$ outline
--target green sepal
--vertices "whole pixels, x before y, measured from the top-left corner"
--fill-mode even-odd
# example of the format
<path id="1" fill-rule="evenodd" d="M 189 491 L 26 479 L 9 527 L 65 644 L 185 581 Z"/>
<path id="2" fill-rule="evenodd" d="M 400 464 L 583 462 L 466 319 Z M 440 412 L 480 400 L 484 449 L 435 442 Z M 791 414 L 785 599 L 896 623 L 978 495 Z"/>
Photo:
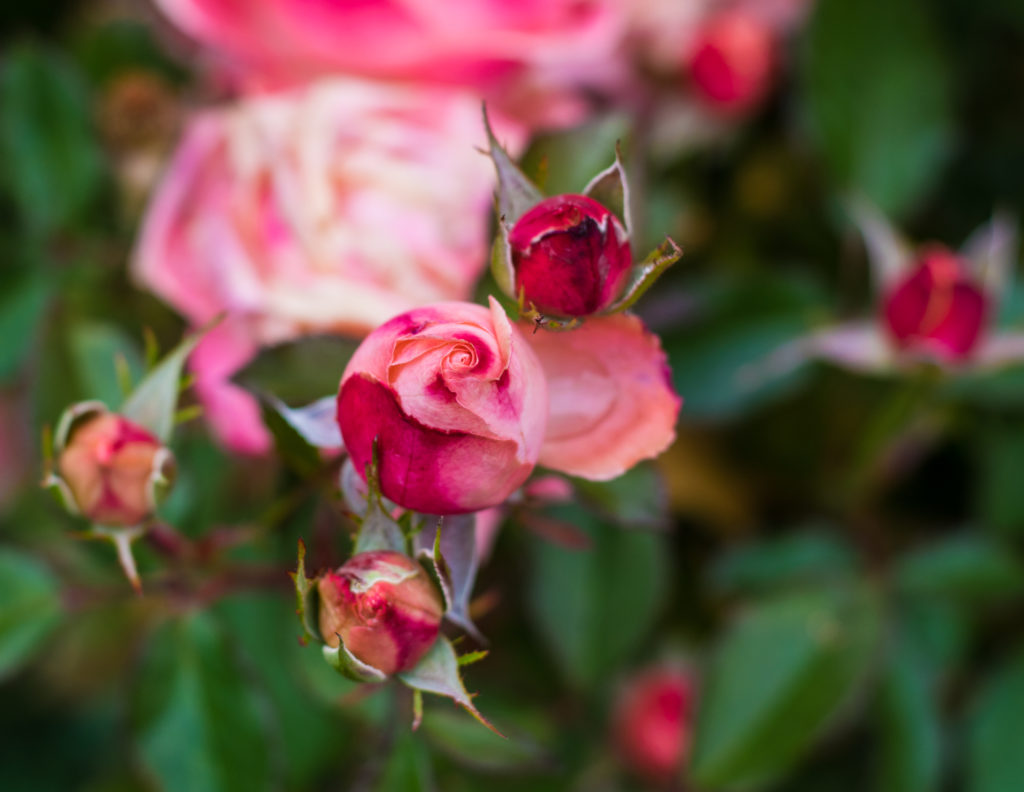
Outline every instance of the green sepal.
<path id="1" fill-rule="evenodd" d="M 629 279 L 618 301 L 605 310 L 604 314 L 618 313 L 626 310 L 633 306 L 646 291 L 651 287 L 667 268 L 679 260 L 683 254 L 682 248 L 670 238 L 666 237 L 665 242 L 653 251 L 639 264 L 634 265 L 631 271 Z"/>
<path id="2" fill-rule="evenodd" d="M 315 584 L 316 580 L 306 577 L 305 562 L 306 549 L 304 541 L 300 539 L 298 543 L 298 558 L 296 571 L 289 574 L 295 585 L 297 604 L 296 611 L 303 628 L 302 641 L 307 642 L 311 639 L 325 643 L 320 633 L 318 625 L 319 595 Z"/>
<path id="3" fill-rule="evenodd" d="M 515 274 L 509 239 L 509 231 L 505 215 L 499 213 L 497 226 L 498 231 L 492 247 L 491 260 L 491 273 L 500 290 L 509 297 L 515 298 Z"/>
<path id="4" fill-rule="evenodd" d="M 476 708 L 460 677 L 459 662 L 452 644 L 447 638 L 440 636 L 431 648 L 414 668 L 398 675 L 403 683 L 415 690 L 448 697 L 464 708 L 483 725 L 500 736 L 504 737 Z"/>
<path id="5" fill-rule="evenodd" d="M 108 541 L 115 546 L 119 563 L 127 579 L 136 593 L 142 595 L 141 581 L 139 577 L 132 549 L 132 543 L 146 532 L 145 527 L 140 525 L 132 526 L 108 526 L 93 524 L 90 529 L 79 535 L 84 538 Z"/>
<path id="6" fill-rule="evenodd" d="M 218 318 L 182 341 L 155 366 L 146 375 L 124 402 L 119 411 L 124 417 L 149 430 L 163 443 L 167 443 L 175 426 L 178 399 L 182 388 L 182 372 L 187 359 L 204 335 L 220 322 Z"/>
<path id="7" fill-rule="evenodd" d="M 391 550 L 409 555 L 408 543 L 401 527 L 385 509 L 379 483 L 379 453 L 378 442 L 374 440 L 371 462 L 366 467 L 366 481 L 368 489 L 366 508 L 355 543 L 354 554 L 380 550 Z"/>
<path id="8" fill-rule="evenodd" d="M 378 683 L 386 681 L 388 677 L 385 673 L 360 661 L 346 649 L 340 635 L 338 636 L 339 644 L 336 648 L 325 644 L 322 648 L 322 652 L 329 665 L 344 676 L 357 682 L 368 683 Z"/>
<path id="9" fill-rule="evenodd" d="M 545 197 L 537 187 L 518 167 L 497 140 L 490 125 L 485 105 L 483 109 L 483 118 L 489 145 L 489 155 L 495 166 L 498 178 L 497 202 L 499 215 L 512 226 L 525 213 Z"/>
<path id="10" fill-rule="evenodd" d="M 622 221 L 628 236 L 632 239 L 632 220 L 631 216 L 628 180 L 622 163 L 620 145 L 616 142 L 616 156 L 613 164 L 593 178 L 583 190 L 583 194 L 595 200 L 613 213 Z"/>

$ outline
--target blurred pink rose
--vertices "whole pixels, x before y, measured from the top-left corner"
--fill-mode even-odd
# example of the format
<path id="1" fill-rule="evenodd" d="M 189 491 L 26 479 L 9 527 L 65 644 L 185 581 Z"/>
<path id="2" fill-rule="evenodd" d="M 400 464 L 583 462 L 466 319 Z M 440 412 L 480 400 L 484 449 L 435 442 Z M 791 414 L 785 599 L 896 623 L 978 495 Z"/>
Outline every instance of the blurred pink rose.
<path id="1" fill-rule="evenodd" d="M 947 362 L 957 362 L 969 358 L 978 346 L 991 311 L 991 302 L 982 287 L 971 277 L 970 266 L 961 261 L 957 255 L 942 246 L 931 246 L 921 251 L 913 267 L 884 298 L 883 314 L 886 327 L 894 344 L 901 350 L 920 351 Z"/>
<path id="2" fill-rule="evenodd" d="M 578 329 L 561 332 L 524 328 L 524 334 L 539 359 L 548 379 L 549 407 L 547 433 L 539 460 L 542 466 L 589 479 L 608 480 L 621 474 L 640 461 L 657 456 L 672 443 L 681 400 L 673 388 L 665 354 L 656 335 L 649 332 L 637 317 L 625 313 L 590 318 Z"/>
<path id="3" fill-rule="evenodd" d="M 405 508 L 435 514 L 452 514 L 476 511 L 500 504 L 524 482 L 536 463 L 544 437 L 547 402 L 546 378 L 533 352 L 493 297 L 489 309 L 469 303 L 446 303 L 408 311 L 383 325 L 365 339 L 345 370 L 338 395 L 338 422 L 356 470 L 363 476 L 376 438 L 379 442 L 379 475 L 382 494 Z"/>
<path id="4" fill-rule="evenodd" d="M 617 752 L 626 766 L 635 774 L 657 784 L 667 783 L 678 776 L 686 759 L 692 734 L 694 711 L 694 682 L 689 673 L 675 666 L 663 666 L 650 669 L 631 678 L 620 693 L 612 715 L 613 739 Z"/>
<path id="5" fill-rule="evenodd" d="M 423 2 L 419 0 L 340 0 L 333 2 L 298 0 L 156 0 L 168 17 L 193 37 L 226 55 L 240 70 L 249 87 L 280 87 L 329 75 L 349 74 L 382 79 L 458 85 L 471 88 L 497 107 L 519 106 L 518 118 L 559 115 L 560 94 L 577 81 L 593 82 L 615 66 L 612 54 L 622 31 L 622 11 L 614 0 L 454 0 Z"/>
<path id="6" fill-rule="evenodd" d="M 198 325 L 225 310 L 231 324 L 203 343 L 195 357 L 201 392 L 214 420 L 232 414 L 247 398 L 240 390 L 217 393 L 217 388 L 263 344 L 280 342 L 308 332 L 342 331 L 364 334 L 391 316 L 420 304 L 467 297 L 486 262 L 486 232 L 493 180 L 490 162 L 476 150 L 485 143 L 478 99 L 446 89 L 414 89 L 337 79 L 294 92 L 249 99 L 228 107 L 194 116 L 145 217 L 133 264 L 136 278 Z M 239 451 L 259 451 L 267 445 L 266 435 L 252 419 L 258 414 L 252 402 L 232 424 L 216 422 L 221 437 Z"/>
<path id="7" fill-rule="evenodd" d="M 712 111 L 732 116 L 745 113 L 760 103 L 770 90 L 776 67 L 776 34 L 767 23 L 756 14 L 739 10 L 729 10 L 712 16 L 702 24 L 685 58 L 688 74 L 696 97 Z"/>

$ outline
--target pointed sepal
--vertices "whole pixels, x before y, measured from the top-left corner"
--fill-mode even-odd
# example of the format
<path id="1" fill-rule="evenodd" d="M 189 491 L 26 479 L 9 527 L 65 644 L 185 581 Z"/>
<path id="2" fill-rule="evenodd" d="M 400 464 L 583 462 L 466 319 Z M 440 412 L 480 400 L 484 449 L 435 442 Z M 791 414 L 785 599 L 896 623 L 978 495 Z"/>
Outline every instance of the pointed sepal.
<path id="1" fill-rule="evenodd" d="M 303 407 L 291 408 L 275 396 L 268 396 L 267 400 L 273 409 L 310 445 L 316 448 L 331 450 L 342 449 L 344 445 L 336 415 L 336 396 L 330 395 L 317 400 Z"/>
<path id="2" fill-rule="evenodd" d="M 516 297 L 515 280 L 515 274 L 509 237 L 510 231 L 503 214 L 498 217 L 498 232 L 493 244 L 491 258 L 491 273 L 500 290 L 509 297 Z"/>
<path id="3" fill-rule="evenodd" d="M 293 581 L 296 593 L 296 611 L 303 628 L 302 642 L 305 643 L 312 639 L 322 643 L 324 642 L 319 630 L 318 621 L 319 598 L 315 579 L 311 579 L 306 576 L 305 562 L 306 550 L 304 541 L 300 539 L 298 543 L 298 553 L 297 568 L 295 572 L 289 574 Z"/>
<path id="4" fill-rule="evenodd" d="M 331 667 L 348 678 L 358 682 L 369 683 L 376 683 L 385 682 L 388 678 L 386 674 L 373 667 L 362 662 L 348 651 L 338 635 L 339 644 L 336 648 L 325 644 L 322 648 L 323 656 Z"/>
<path id="5" fill-rule="evenodd" d="M 366 508 L 352 555 L 379 550 L 390 550 L 405 554 L 409 552 L 403 529 L 386 509 L 379 485 L 379 452 L 375 441 L 371 460 L 366 469 L 366 479 L 367 489 Z"/>
<path id="6" fill-rule="evenodd" d="M 513 225 L 526 212 L 543 199 L 543 195 L 534 183 L 521 171 L 495 137 L 484 106 L 483 117 L 489 145 L 489 155 L 495 166 L 498 178 L 497 200 L 499 213 L 509 225 Z"/>
<path id="7" fill-rule="evenodd" d="M 93 525 L 84 535 L 89 538 L 110 542 L 115 548 L 121 568 L 136 594 L 142 595 L 142 586 L 132 548 L 132 543 L 146 532 L 143 526 L 113 526 Z"/>
<path id="8" fill-rule="evenodd" d="M 628 180 L 621 159 L 621 150 L 617 142 L 615 160 L 613 164 L 593 178 L 583 190 L 583 194 L 594 199 L 616 215 L 622 222 L 630 239 L 633 233 Z"/>
<path id="9" fill-rule="evenodd" d="M 182 373 L 187 359 L 204 335 L 215 325 L 216 321 L 182 340 L 178 345 L 150 370 L 125 401 L 119 411 L 127 419 L 149 430 L 163 443 L 169 442 L 177 417 L 177 406 L 182 386 Z"/>
<path id="10" fill-rule="evenodd" d="M 998 212 L 991 221 L 974 232 L 964 245 L 960 253 L 983 288 L 997 300 L 1003 297 L 1013 271 L 1013 267 L 1018 245 L 1018 228 L 1012 217 L 1007 212 Z"/>
<path id="11" fill-rule="evenodd" d="M 874 278 L 874 286 L 879 294 L 906 272 L 912 261 L 912 250 L 910 245 L 879 210 L 863 199 L 851 199 L 849 203 L 849 212 L 863 237 Z"/>
<path id="12" fill-rule="evenodd" d="M 441 590 L 445 604 L 445 618 L 480 642 L 486 641 L 469 617 L 469 604 L 478 569 L 475 541 L 475 515 L 458 515 L 439 518 L 433 537 L 425 530 L 416 537 L 417 556 Z"/>
<path id="13" fill-rule="evenodd" d="M 432 647 L 414 668 L 398 675 L 405 684 L 415 690 L 448 697 L 464 708 L 483 725 L 500 736 L 504 736 L 477 710 L 461 679 L 459 671 L 459 662 L 452 644 L 443 636 L 438 638 Z"/>
<path id="14" fill-rule="evenodd" d="M 616 313 L 629 310 L 669 267 L 681 259 L 683 252 L 677 243 L 667 236 L 665 241 L 641 262 L 633 266 L 628 280 L 619 299 L 602 313 Z"/>

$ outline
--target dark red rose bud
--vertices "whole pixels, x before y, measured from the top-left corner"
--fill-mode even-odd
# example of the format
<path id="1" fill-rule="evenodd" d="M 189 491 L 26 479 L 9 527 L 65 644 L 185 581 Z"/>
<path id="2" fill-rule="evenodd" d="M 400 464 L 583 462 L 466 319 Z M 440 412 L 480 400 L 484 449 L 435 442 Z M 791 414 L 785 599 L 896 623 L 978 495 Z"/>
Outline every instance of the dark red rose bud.
<path id="1" fill-rule="evenodd" d="M 161 489 L 169 485 L 174 471 L 173 456 L 152 433 L 119 415 L 101 410 L 86 413 L 70 427 L 69 437 L 61 439 L 62 444 L 57 461 L 57 471 L 65 492 L 78 512 L 94 522 L 112 526 L 137 525 L 152 513 Z"/>
<path id="2" fill-rule="evenodd" d="M 596 313 L 613 303 L 623 288 L 632 264 L 628 234 L 617 217 L 597 201 L 582 195 L 560 195 L 543 200 L 523 215 L 510 231 L 509 242 L 516 279 L 516 290 L 524 294 L 527 305 L 532 303 L 540 313 L 558 316 L 578 317 Z"/>
<path id="3" fill-rule="evenodd" d="M 374 551 L 358 554 L 334 572 L 325 575 L 317 582 L 320 599 L 319 625 L 322 638 L 331 647 L 339 646 L 339 636 L 349 652 L 361 662 L 389 675 L 408 670 L 415 666 L 437 639 L 443 611 L 441 595 L 417 562 L 396 551 Z"/>
<path id="4" fill-rule="evenodd" d="M 884 320 L 890 335 L 897 347 L 907 351 L 927 353 L 944 362 L 956 362 L 968 359 L 977 347 L 989 313 L 989 299 L 983 290 L 968 276 L 960 259 L 947 249 L 937 246 L 922 251 L 914 269 L 890 291 L 884 301 Z"/>
<path id="5" fill-rule="evenodd" d="M 688 70 L 696 95 L 713 109 L 726 114 L 740 114 L 759 103 L 767 93 L 772 81 L 776 59 L 774 34 L 762 20 L 748 13 L 732 9 L 710 19 L 697 37 L 688 57 Z"/>
<path id="6" fill-rule="evenodd" d="M 620 694 L 613 715 L 613 737 L 616 750 L 624 764 L 635 774 L 657 784 L 667 783 L 680 772 L 689 748 L 694 710 L 693 680 L 683 669 L 672 667 L 658 667 L 650 670 L 630 680 Z"/>

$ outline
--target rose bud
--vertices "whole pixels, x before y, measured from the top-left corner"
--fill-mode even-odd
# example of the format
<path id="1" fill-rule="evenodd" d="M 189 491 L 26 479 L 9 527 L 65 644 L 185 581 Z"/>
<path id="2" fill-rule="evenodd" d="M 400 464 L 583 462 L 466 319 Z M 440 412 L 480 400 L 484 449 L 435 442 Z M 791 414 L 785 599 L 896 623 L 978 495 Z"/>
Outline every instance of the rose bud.
<path id="1" fill-rule="evenodd" d="M 437 639 L 443 608 L 441 595 L 419 564 L 399 552 L 382 550 L 358 554 L 332 573 L 328 573 L 319 580 L 319 626 L 322 638 L 330 647 L 339 647 L 339 640 L 357 660 L 389 675 L 408 670 L 415 666 Z"/>
<path id="2" fill-rule="evenodd" d="M 687 65 L 692 84 L 698 96 L 710 107 L 728 115 L 743 113 L 761 101 L 770 87 L 775 66 L 775 41 L 771 30 L 762 20 L 751 14 L 736 10 L 721 13 L 711 18 L 700 32 L 690 50 Z"/>
<path id="3" fill-rule="evenodd" d="M 936 246 L 922 251 L 913 270 L 893 287 L 885 298 L 883 308 L 885 326 L 894 344 L 901 350 L 931 354 L 941 362 L 958 362 L 968 359 L 978 346 L 989 312 L 989 299 L 981 288 L 969 277 L 961 260 L 953 253 L 942 247 Z"/>
<path id="4" fill-rule="evenodd" d="M 617 216 L 593 199 L 582 195 L 560 195 L 543 200 L 521 216 L 509 233 L 509 243 L 516 280 L 516 291 L 523 294 L 527 305 L 531 303 L 540 313 L 573 317 L 593 314 L 607 307 L 617 298 L 627 279 L 632 263 L 628 234 Z"/>
<path id="5" fill-rule="evenodd" d="M 378 478 L 382 494 L 404 508 L 431 514 L 467 513 L 498 505 L 523 484 L 536 463 L 544 439 L 548 406 L 546 378 L 535 354 L 492 297 L 490 309 L 467 303 L 444 303 L 409 311 L 382 325 L 364 340 L 345 369 L 338 396 L 338 423 L 357 473 L 364 477 L 376 443 L 379 455 Z"/>
<path id="6" fill-rule="evenodd" d="M 685 760 L 691 738 L 694 697 L 692 678 L 682 670 L 674 667 L 660 667 L 646 672 L 630 680 L 621 692 L 613 712 L 613 739 L 616 750 L 624 764 L 635 774 L 657 784 L 667 783 L 678 774 Z"/>
<path id="7" fill-rule="evenodd" d="M 70 505 L 83 516 L 97 523 L 114 526 L 137 525 L 152 513 L 156 505 L 159 490 L 169 484 L 174 472 L 173 456 L 152 433 L 121 416 L 96 407 L 75 415 L 75 407 L 71 412 L 72 418 L 65 438 L 59 438 L 57 468 L 63 491 L 70 501 Z"/>

